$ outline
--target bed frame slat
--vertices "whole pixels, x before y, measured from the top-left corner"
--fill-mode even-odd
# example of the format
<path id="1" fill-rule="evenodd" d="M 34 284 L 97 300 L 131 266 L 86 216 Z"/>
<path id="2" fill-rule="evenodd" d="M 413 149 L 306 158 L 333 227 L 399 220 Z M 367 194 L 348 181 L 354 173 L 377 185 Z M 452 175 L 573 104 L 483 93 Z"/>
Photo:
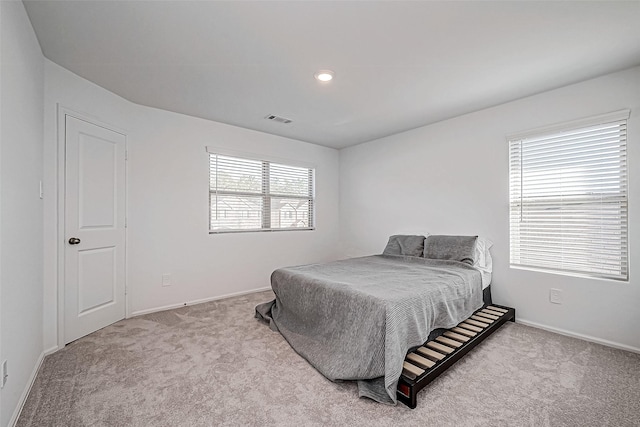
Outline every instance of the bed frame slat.
<path id="1" fill-rule="evenodd" d="M 475 320 L 482 323 L 486 323 L 488 327 L 488 325 L 494 321 L 491 319 L 484 318 L 480 316 L 477 315 L 473 315 L 469 318 Z"/>
<path id="2" fill-rule="evenodd" d="M 499 317 L 500 317 L 506 313 L 504 313 L 495 311 L 487 309 L 485 309 L 481 311 L 486 314 L 493 315 Z"/>
<path id="3" fill-rule="evenodd" d="M 461 344 L 463 343 L 444 337 L 445 336 L 440 336 L 436 338 L 436 342 L 437 341 L 450 347 L 457 348 L 463 345 Z"/>
<path id="4" fill-rule="evenodd" d="M 478 333 L 482 332 L 482 328 L 480 328 L 476 326 L 474 326 L 466 322 L 463 322 L 457 326 L 473 331 Z"/>
<path id="5" fill-rule="evenodd" d="M 453 330 L 450 330 L 443 333 L 444 336 L 454 339 L 463 343 L 469 341 L 470 337 L 462 335 L 452 331 Z"/>
<path id="6" fill-rule="evenodd" d="M 436 360 L 437 361 L 444 359 L 445 355 L 422 346 L 415 350 L 421 354 Z"/>
<path id="7" fill-rule="evenodd" d="M 456 350 L 455 349 L 441 344 L 433 341 L 431 341 L 426 343 L 426 346 L 439 351 L 443 353 L 448 354 L 452 353 Z"/>
<path id="8" fill-rule="evenodd" d="M 489 326 L 489 324 L 487 323 L 481 322 L 470 318 L 465 321 L 468 324 L 473 325 L 480 328 L 484 328 L 483 329 Z"/>
<path id="9" fill-rule="evenodd" d="M 412 364 L 405 361 L 404 363 L 403 361 L 403 368 L 405 369 L 412 374 L 416 376 L 418 376 L 422 375 L 425 371 L 422 369 Z"/>
<path id="10" fill-rule="evenodd" d="M 417 365 L 418 366 L 423 369 L 428 369 L 434 366 L 435 364 L 436 363 L 419 355 L 415 353 L 409 353 L 406 358 L 407 359 L 413 364 Z"/>
<path id="11" fill-rule="evenodd" d="M 466 329 L 459 327 L 455 327 L 450 330 L 453 331 L 453 332 L 468 336 L 469 337 L 475 337 L 477 334 L 478 333 L 467 329 Z"/>
<path id="12" fill-rule="evenodd" d="M 500 316 L 497 316 L 485 313 L 481 311 L 476 313 L 477 316 L 488 319 L 492 321 L 498 320 Z"/>

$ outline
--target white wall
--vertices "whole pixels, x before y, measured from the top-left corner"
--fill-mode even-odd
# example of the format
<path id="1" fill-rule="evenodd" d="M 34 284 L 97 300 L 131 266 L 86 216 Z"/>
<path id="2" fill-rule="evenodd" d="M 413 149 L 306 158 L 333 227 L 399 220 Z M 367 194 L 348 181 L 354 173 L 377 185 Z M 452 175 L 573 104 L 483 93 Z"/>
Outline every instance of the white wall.
<path id="1" fill-rule="evenodd" d="M 270 272 L 281 266 L 330 260 L 335 256 L 338 239 L 338 151 L 289 139 L 133 104 L 45 59 L 45 159 L 44 172 L 47 194 L 56 194 L 58 185 L 57 156 L 56 103 L 119 128 L 128 135 L 128 184 L 127 275 L 129 294 L 129 312 L 135 314 L 151 310 L 268 287 Z M 207 145 L 313 164 L 316 166 L 317 226 L 316 231 L 305 231 L 208 235 L 208 156 L 204 149 Z M 57 206 L 53 197 L 45 200 L 45 347 L 53 349 L 57 344 Z M 170 287 L 161 287 L 161 274 L 171 274 L 173 283 Z"/>
<path id="2" fill-rule="evenodd" d="M 131 291 L 131 311 L 136 312 L 174 304 L 268 287 L 271 272 L 278 267 L 329 260 L 335 257 L 338 238 L 338 151 L 285 138 L 150 108 L 140 107 L 129 145 L 129 185 L 128 274 Z M 289 231 L 260 233 L 208 234 L 208 212 L 209 158 L 204 149 L 208 146 L 315 164 L 316 170 L 317 218 L 315 231 Z M 160 286 L 162 273 L 171 274 L 174 285 L 167 287 Z"/>
<path id="3" fill-rule="evenodd" d="M 42 176 L 43 100 L 43 59 L 40 48 L 22 3 L 15 1 L 1 1 L 0 5 L 1 49 L 0 53 L 1 63 L 1 107 L 0 206 L 0 289 L 1 299 L 0 360 L 7 360 L 9 377 L 5 387 L 1 390 L 0 425 L 5 426 L 17 415 L 19 403 L 23 399 L 42 357 L 42 265 L 43 261 L 42 244 L 42 201 L 39 197 L 39 183 Z"/>
<path id="4" fill-rule="evenodd" d="M 634 68 L 406 132 L 349 148 L 340 151 L 340 216 L 341 242 L 346 256 L 381 252 L 389 235 L 397 232 L 428 231 L 434 234 L 482 235 L 493 240 L 494 274 L 492 288 L 494 301 L 516 308 L 520 320 L 640 351 L 640 335 L 636 326 L 640 323 L 640 281 L 637 262 L 640 249 L 640 175 L 638 167 L 640 163 L 640 68 Z M 630 182 L 630 282 L 624 283 L 570 277 L 509 268 L 508 159 L 507 134 L 626 108 L 633 110 L 628 125 L 628 155 Z M 564 290 L 564 303 L 560 305 L 549 304 L 549 291 L 551 287 Z"/>

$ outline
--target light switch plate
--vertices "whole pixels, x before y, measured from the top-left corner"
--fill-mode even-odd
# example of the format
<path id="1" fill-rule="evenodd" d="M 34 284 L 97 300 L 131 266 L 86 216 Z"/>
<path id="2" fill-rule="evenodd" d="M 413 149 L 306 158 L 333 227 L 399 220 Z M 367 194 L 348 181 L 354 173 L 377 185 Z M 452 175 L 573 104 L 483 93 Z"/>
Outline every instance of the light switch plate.
<path id="1" fill-rule="evenodd" d="M 5 385 L 7 381 L 8 375 L 8 373 L 7 360 L 4 360 L 1 365 L 0 374 L 1 375 L 0 382 L 2 389 Z"/>
<path id="2" fill-rule="evenodd" d="M 162 277 L 162 286 L 164 287 L 171 286 L 171 275 L 169 274 L 163 274 Z"/>

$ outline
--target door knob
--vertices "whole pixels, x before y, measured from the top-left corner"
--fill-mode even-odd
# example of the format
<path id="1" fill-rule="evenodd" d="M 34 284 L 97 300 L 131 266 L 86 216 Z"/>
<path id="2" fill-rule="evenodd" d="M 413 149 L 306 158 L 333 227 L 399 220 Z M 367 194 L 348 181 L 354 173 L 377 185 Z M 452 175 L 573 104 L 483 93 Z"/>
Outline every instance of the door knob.
<path id="1" fill-rule="evenodd" d="M 72 245 L 78 244 L 82 241 L 78 238 L 73 237 L 71 238 L 70 238 L 68 242 Z"/>

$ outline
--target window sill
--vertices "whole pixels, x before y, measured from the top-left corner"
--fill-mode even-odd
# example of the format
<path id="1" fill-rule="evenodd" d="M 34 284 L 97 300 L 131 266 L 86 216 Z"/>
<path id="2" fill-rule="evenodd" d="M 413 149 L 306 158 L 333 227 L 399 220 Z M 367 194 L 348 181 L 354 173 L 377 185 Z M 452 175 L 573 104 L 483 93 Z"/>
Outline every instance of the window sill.
<path id="1" fill-rule="evenodd" d="M 239 230 L 221 230 L 215 231 L 209 230 L 209 234 L 221 234 L 244 233 L 258 233 L 271 232 L 294 231 L 315 231 L 315 227 L 311 228 L 290 228 L 268 229 L 261 229 Z"/>

